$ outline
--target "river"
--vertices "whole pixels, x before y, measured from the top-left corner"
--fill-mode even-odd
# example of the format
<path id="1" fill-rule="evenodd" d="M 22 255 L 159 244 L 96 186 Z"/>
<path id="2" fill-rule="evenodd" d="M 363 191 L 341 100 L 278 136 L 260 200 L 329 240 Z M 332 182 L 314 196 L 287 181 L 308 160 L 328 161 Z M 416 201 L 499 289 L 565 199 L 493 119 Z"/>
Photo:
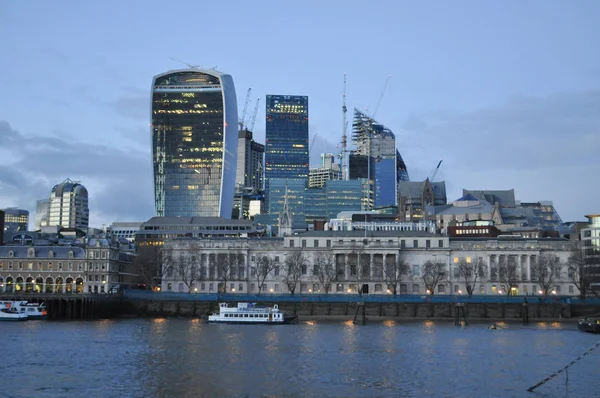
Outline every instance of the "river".
<path id="1" fill-rule="evenodd" d="M 305 319 L 294 325 L 239 325 L 207 324 L 198 319 L 135 319 L 67 322 L 31 321 L 20 323 L 0 322 L 0 332 L 3 342 L 0 357 L 0 372 L 3 376 L 0 396 L 19 397 L 359 397 L 600 397 L 600 348 L 591 352 L 568 369 L 568 383 L 565 372 L 530 393 L 526 389 L 579 356 L 598 341 L 599 336 L 578 331 L 575 323 L 534 323 L 526 327 L 516 323 L 500 323 L 495 331 L 488 329 L 489 323 L 476 323 L 462 328 L 442 321 L 378 321 L 370 318 L 367 325 L 354 325 L 350 322 Z"/>

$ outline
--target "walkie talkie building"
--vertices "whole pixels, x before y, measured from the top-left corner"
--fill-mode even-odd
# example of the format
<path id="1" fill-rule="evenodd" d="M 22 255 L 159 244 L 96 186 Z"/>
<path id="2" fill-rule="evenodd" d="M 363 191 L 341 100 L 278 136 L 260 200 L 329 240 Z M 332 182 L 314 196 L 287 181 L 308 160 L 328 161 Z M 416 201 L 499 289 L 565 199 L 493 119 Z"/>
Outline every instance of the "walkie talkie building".
<path id="1" fill-rule="evenodd" d="M 238 132 L 237 102 L 234 84 L 231 76 L 217 71 L 192 68 L 168 72 L 155 76 L 152 83 L 152 145 L 156 215 L 161 216 L 215 216 L 231 218 L 235 184 Z"/>

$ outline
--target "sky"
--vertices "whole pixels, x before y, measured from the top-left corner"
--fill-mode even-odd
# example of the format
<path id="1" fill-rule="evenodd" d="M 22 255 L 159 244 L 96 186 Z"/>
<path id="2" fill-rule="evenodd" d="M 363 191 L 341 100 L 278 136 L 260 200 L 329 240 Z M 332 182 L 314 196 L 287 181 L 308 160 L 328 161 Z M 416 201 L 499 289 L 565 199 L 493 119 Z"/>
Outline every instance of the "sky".
<path id="1" fill-rule="evenodd" d="M 525 202 L 551 200 L 564 221 L 586 220 L 584 215 L 600 212 L 600 55 L 600 1 L 513 0 L 500 1 L 304 1 L 300 2 L 224 0 L 217 2 L 195 1 L 0 1 L 0 180 L 0 207 L 27 208 L 33 221 L 36 200 L 49 197 L 52 187 L 68 178 L 82 183 L 90 193 L 90 226 L 97 227 L 117 221 L 145 221 L 155 215 L 150 135 L 150 93 L 152 76 L 190 64 L 219 70 L 233 76 L 241 115 L 248 87 L 252 89 L 249 114 L 260 97 L 254 139 L 264 143 L 266 94 L 308 95 L 309 99 L 309 133 L 312 165 L 316 166 L 320 152 L 339 153 L 342 130 L 343 75 L 347 76 L 348 119 L 353 108 L 366 110 L 395 133 L 397 144 L 413 182 L 431 176 L 439 160 L 444 159 L 434 181 L 446 181 L 448 201 L 462 197 L 462 189 L 490 190 L 515 189 L 516 199 Z"/>

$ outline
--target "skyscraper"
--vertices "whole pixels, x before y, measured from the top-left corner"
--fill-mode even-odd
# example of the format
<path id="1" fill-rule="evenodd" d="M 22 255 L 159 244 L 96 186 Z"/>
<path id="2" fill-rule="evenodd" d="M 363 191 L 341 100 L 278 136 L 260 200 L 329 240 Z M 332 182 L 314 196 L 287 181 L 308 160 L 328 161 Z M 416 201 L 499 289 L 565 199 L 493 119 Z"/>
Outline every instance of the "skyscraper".
<path id="1" fill-rule="evenodd" d="M 260 144 L 253 140 L 253 133 L 246 129 L 239 130 L 238 141 L 237 161 L 236 180 L 236 185 L 246 188 L 251 187 L 258 191 L 263 191 L 263 179 L 264 145 Z"/>
<path id="2" fill-rule="evenodd" d="M 354 109 L 353 138 L 357 145 L 357 150 L 349 158 L 350 178 L 369 178 L 373 187 L 373 200 L 375 207 L 391 206 L 397 204 L 397 187 L 398 181 L 408 177 L 404 163 L 400 156 L 400 163 L 398 157 L 399 153 L 396 149 L 395 136 L 391 130 L 359 110 Z"/>
<path id="3" fill-rule="evenodd" d="M 271 186 L 275 180 L 298 180 L 298 182 L 287 185 L 297 187 L 303 183 L 305 187 L 308 182 L 309 167 L 308 138 L 308 96 L 267 95 L 266 103 L 265 181 L 266 199 L 266 207 L 269 214 L 278 214 L 281 208 L 281 203 L 275 204 L 271 199 Z M 288 199 L 289 207 L 293 209 L 303 209 L 303 195 Z M 281 182 L 277 184 L 279 192 L 285 184 Z M 276 202 L 281 202 L 279 198 Z"/>
<path id="4" fill-rule="evenodd" d="M 152 142 L 156 212 L 158 216 L 218 216 L 231 219 L 235 184 L 238 135 L 237 101 L 234 84 L 231 76 L 217 71 L 192 68 L 168 72 L 155 76 L 152 83 Z"/>
<path id="5" fill-rule="evenodd" d="M 34 230 L 36 231 L 40 230 L 41 226 L 46 226 L 48 223 L 49 199 L 41 199 L 36 201 L 36 210 L 34 222 Z"/>
<path id="6" fill-rule="evenodd" d="M 21 209 L 14 207 L 3 209 L 4 213 L 4 230 L 7 232 L 17 232 L 28 231 L 29 215 L 29 211 L 27 210 Z"/>
<path id="7" fill-rule="evenodd" d="M 67 228 L 72 228 L 87 229 L 89 224 L 88 192 L 86 188 L 78 182 L 69 180 L 68 178 L 61 183 L 54 186 L 49 199 L 48 212 L 48 226 L 61 226 Z"/>

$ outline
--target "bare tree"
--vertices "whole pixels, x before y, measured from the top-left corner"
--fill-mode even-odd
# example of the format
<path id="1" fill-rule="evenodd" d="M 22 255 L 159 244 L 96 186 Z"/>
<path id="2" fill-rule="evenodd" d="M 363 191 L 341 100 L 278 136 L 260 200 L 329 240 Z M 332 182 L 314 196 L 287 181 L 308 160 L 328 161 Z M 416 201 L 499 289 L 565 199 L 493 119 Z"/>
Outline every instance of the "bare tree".
<path id="1" fill-rule="evenodd" d="M 285 261 L 284 280 L 289 290 L 292 295 L 294 294 L 298 284 L 302 275 L 306 273 L 306 270 L 308 262 L 307 261 L 301 250 L 295 250 L 286 257 Z"/>
<path id="2" fill-rule="evenodd" d="M 258 295 L 260 295 L 265 281 L 269 274 L 276 268 L 276 264 L 273 258 L 267 255 L 263 255 L 258 257 L 256 263 L 256 268 L 254 276 L 256 280 L 258 287 Z"/>
<path id="3" fill-rule="evenodd" d="M 320 283 L 324 290 L 326 295 L 328 294 L 331 288 L 332 282 L 336 280 L 336 271 L 332 257 L 331 252 L 325 252 L 321 251 L 316 254 L 313 263 L 314 268 L 313 272 L 317 277 Z"/>
<path id="4" fill-rule="evenodd" d="M 153 286 L 159 284 L 162 276 L 162 268 L 160 264 L 160 251 L 158 246 L 151 246 L 145 245 L 136 247 L 136 254 L 133 260 L 134 268 L 144 284 L 147 286 Z"/>
<path id="5" fill-rule="evenodd" d="M 218 288 L 219 292 L 223 293 L 227 293 L 227 286 L 228 282 L 232 280 L 235 276 L 236 268 L 229 253 L 219 253 L 216 255 L 215 264 L 216 272 L 219 284 L 218 283 Z"/>
<path id="6" fill-rule="evenodd" d="M 408 275 L 409 265 L 400 252 L 395 258 L 394 262 L 385 264 L 384 273 L 385 280 L 388 289 L 390 289 L 393 295 L 397 295 L 398 291 L 399 284 L 401 283 L 403 276 Z"/>
<path id="7" fill-rule="evenodd" d="M 591 279 L 590 276 L 592 273 L 593 267 L 597 267 L 585 253 L 579 242 L 578 242 L 572 246 L 567 265 L 568 279 L 578 288 L 580 298 L 584 299 L 588 293 L 592 293 L 597 297 L 599 294 L 590 288 Z"/>
<path id="8" fill-rule="evenodd" d="M 463 258 L 458 263 L 456 268 L 458 271 L 458 276 L 464 280 L 465 287 L 470 298 L 472 296 L 474 291 L 479 277 L 485 277 L 485 272 L 486 266 L 483 260 L 480 258 L 474 261 L 468 261 Z"/>
<path id="9" fill-rule="evenodd" d="M 195 245 L 191 245 L 186 249 L 182 249 L 176 250 L 172 248 L 165 248 L 162 253 L 163 275 L 166 274 L 168 279 L 177 280 L 185 283 L 189 294 L 194 287 L 195 282 L 202 278 L 202 273 L 199 260 L 200 256 Z"/>
<path id="10" fill-rule="evenodd" d="M 506 291 L 505 293 L 508 297 L 512 292 L 512 288 L 517 288 L 519 283 L 521 280 L 521 275 L 517 266 L 516 262 L 510 261 L 506 261 L 502 257 L 498 267 L 498 276 L 499 280 L 502 284 L 506 285 Z"/>
<path id="11" fill-rule="evenodd" d="M 371 262 L 369 254 L 365 252 L 366 246 L 369 240 L 365 239 L 362 245 L 354 245 L 353 249 L 348 257 L 350 265 L 350 278 L 355 281 L 358 294 L 362 295 L 362 284 L 370 279 Z"/>
<path id="12" fill-rule="evenodd" d="M 557 279 L 560 279 L 562 271 L 563 265 L 560 261 L 560 259 L 552 254 L 541 254 L 535 263 L 531 265 L 532 279 L 539 284 L 543 293 L 544 297 L 548 296 Z"/>
<path id="13" fill-rule="evenodd" d="M 423 265 L 422 276 L 426 289 L 430 292 L 431 295 L 434 295 L 436 287 L 439 283 L 445 276 L 446 266 L 443 262 L 427 260 Z"/>

